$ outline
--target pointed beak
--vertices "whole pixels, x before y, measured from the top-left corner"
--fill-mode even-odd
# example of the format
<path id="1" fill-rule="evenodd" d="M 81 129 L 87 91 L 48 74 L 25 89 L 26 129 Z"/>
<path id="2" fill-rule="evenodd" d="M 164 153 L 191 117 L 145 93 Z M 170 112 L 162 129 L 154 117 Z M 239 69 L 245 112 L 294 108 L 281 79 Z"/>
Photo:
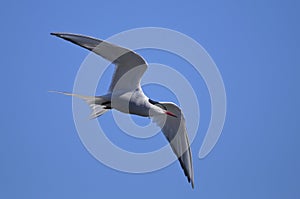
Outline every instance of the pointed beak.
<path id="1" fill-rule="evenodd" d="M 173 117 L 177 118 L 177 117 L 174 113 L 167 111 L 165 111 L 165 115 L 166 114 Z"/>

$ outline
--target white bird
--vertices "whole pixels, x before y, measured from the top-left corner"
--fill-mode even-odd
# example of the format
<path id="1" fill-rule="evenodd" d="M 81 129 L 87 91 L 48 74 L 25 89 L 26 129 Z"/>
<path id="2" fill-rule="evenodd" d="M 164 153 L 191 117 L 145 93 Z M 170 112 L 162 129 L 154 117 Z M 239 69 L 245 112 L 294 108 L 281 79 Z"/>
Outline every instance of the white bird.
<path id="1" fill-rule="evenodd" d="M 95 118 L 100 116 L 111 109 L 115 109 L 124 113 L 133 114 L 146 117 L 150 117 L 161 129 L 161 130 L 169 142 L 173 151 L 177 157 L 184 172 L 184 173 L 194 189 L 194 178 L 191 151 L 188 138 L 184 116 L 180 108 L 171 102 L 157 102 L 147 97 L 143 92 L 140 83 L 141 78 L 147 68 L 147 63 L 142 57 L 133 51 L 107 42 L 102 40 L 82 35 L 67 33 L 51 33 L 51 34 L 69 41 L 89 50 L 109 61 L 116 65 L 115 70 L 109 90 L 107 94 L 100 96 L 84 96 L 76 94 L 64 92 L 58 92 L 63 94 L 78 97 L 86 101 L 92 109 L 91 117 Z"/>

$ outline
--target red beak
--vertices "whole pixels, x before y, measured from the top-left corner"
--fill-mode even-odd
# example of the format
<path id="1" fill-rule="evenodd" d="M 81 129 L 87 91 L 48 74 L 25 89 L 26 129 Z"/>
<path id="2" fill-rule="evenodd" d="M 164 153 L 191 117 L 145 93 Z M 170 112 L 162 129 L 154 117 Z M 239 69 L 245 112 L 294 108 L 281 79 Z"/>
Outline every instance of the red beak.
<path id="1" fill-rule="evenodd" d="M 170 116 L 176 117 L 177 119 L 177 117 L 174 113 L 167 111 L 165 111 L 165 115 L 166 114 Z"/>

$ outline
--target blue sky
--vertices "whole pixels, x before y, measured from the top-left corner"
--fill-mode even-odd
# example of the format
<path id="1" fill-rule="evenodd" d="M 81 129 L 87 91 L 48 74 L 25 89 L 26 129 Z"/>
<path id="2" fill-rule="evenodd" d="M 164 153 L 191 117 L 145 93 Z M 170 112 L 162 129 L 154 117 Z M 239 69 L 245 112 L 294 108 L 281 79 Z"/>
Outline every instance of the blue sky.
<path id="1" fill-rule="evenodd" d="M 299 186 L 300 173 L 299 138 L 299 75 L 300 69 L 299 50 L 299 2 L 295 0 L 279 1 L 203 1 L 184 3 L 176 3 L 172 1 L 151 1 L 147 2 L 135 1 L 106 1 L 46 1 L 7 1 L 2 3 L 0 15 L 2 44 L 1 53 L 1 99 L 0 180 L 0 198 L 97 198 L 106 196 L 112 198 L 160 198 L 164 197 L 187 198 L 296 198 L 300 197 Z M 132 174 L 120 172 L 107 167 L 100 163 L 90 155 L 81 142 L 75 128 L 72 115 L 71 98 L 48 93 L 47 90 L 60 90 L 71 91 L 77 70 L 88 53 L 87 51 L 53 37 L 48 33 L 58 31 L 80 33 L 105 39 L 112 35 L 125 30 L 147 26 L 155 26 L 173 29 L 192 37 L 204 47 L 215 61 L 223 78 L 227 94 L 227 116 L 222 135 L 214 150 L 205 158 L 200 160 L 197 155 L 210 119 L 210 107 L 209 95 L 202 79 L 194 75 L 192 70 L 184 70 L 179 66 L 184 64 L 182 60 L 163 52 L 139 51 L 148 62 L 156 62 L 169 64 L 189 77 L 191 84 L 200 92 L 196 95 L 201 98 L 201 118 L 199 131 L 192 145 L 195 174 L 195 190 L 191 189 L 177 162 L 161 170 L 145 174 Z M 108 137 L 121 146 L 129 150 L 144 151 L 144 146 L 151 148 L 151 142 L 136 140 L 122 134 L 112 121 L 110 113 L 99 119 L 110 131 Z M 168 91 L 162 97 L 163 88 L 156 86 L 147 86 L 144 91 L 153 99 L 176 102 L 174 95 Z M 105 79 L 107 83 L 99 85 L 99 94 L 106 90 L 113 69 L 109 69 Z M 157 145 L 166 143 L 161 134 L 155 141 Z M 148 123 L 136 117 L 137 122 Z"/>

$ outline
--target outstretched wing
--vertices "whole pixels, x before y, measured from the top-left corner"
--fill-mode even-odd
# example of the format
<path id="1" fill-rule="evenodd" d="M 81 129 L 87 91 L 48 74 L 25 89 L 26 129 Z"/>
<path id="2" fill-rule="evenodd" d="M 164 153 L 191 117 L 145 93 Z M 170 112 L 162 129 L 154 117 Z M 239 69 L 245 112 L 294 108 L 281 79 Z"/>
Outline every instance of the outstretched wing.
<path id="1" fill-rule="evenodd" d="M 87 36 L 77 34 L 67 33 L 51 33 L 51 34 L 69 41 L 80 46 L 89 50 L 99 55 L 105 59 L 115 64 L 116 66 L 112 81 L 110 86 L 109 91 L 124 90 L 130 91 L 140 88 L 140 80 L 147 68 L 147 65 L 144 59 L 135 52 L 125 48 L 109 43 L 105 41 Z"/>
<path id="2" fill-rule="evenodd" d="M 191 182 L 193 188 L 194 186 L 194 178 L 192 160 L 191 151 L 187 134 L 185 120 L 182 112 L 180 108 L 174 104 L 169 102 L 159 103 L 170 112 L 176 115 L 177 117 L 170 116 L 166 116 L 166 119 L 163 118 L 163 116 L 156 116 L 152 117 L 153 121 L 162 129 L 162 131 L 169 142 L 173 151 L 176 155 L 184 172 L 187 177 L 189 182 Z"/>

